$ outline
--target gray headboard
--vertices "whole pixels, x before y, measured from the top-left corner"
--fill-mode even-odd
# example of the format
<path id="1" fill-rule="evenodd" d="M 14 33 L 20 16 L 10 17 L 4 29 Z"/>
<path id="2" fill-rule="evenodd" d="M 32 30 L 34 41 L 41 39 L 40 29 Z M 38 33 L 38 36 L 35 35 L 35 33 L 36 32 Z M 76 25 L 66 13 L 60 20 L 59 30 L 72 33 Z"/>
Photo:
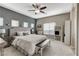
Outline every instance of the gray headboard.
<path id="1" fill-rule="evenodd" d="M 20 31 L 27 31 L 31 32 L 30 29 L 30 28 L 18 27 L 16 28 L 14 28 L 10 29 L 10 31 L 9 35 L 12 36 L 17 32 Z"/>

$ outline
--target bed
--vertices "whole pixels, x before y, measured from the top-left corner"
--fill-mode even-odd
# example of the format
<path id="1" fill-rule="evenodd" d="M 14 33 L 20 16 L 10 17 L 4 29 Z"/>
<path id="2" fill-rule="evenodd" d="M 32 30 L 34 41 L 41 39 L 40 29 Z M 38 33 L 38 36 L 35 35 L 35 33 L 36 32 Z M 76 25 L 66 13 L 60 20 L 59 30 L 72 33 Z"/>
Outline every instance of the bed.
<path id="1" fill-rule="evenodd" d="M 13 37 L 12 45 L 26 55 L 33 55 L 35 53 L 36 45 L 37 44 L 41 43 L 42 42 L 47 39 L 46 36 L 42 35 L 30 34 L 30 29 L 28 28 L 12 28 L 14 29 L 10 29 L 10 36 Z M 16 35 L 18 36 L 14 35 L 16 32 L 20 32 L 20 35 Z M 22 31 L 24 33 L 28 33 L 26 35 L 22 35 Z"/>

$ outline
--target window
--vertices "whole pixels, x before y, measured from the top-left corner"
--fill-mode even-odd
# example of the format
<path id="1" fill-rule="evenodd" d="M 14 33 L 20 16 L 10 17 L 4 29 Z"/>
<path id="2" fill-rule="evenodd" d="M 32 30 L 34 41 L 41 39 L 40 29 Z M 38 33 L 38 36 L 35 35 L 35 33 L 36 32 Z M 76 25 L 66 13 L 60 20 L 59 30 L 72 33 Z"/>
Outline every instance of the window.
<path id="1" fill-rule="evenodd" d="M 31 28 L 34 28 L 34 24 L 32 22 L 31 24 Z"/>
<path id="2" fill-rule="evenodd" d="M 55 27 L 56 23 L 52 22 L 54 23 L 47 23 L 43 24 L 43 28 L 44 34 L 47 34 L 54 35 Z"/>
<path id="3" fill-rule="evenodd" d="M 3 26 L 3 18 L 0 18 L 0 26 Z"/>
<path id="4" fill-rule="evenodd" d="M 25 27 L 28 27 L 28 23 L 26 22 L 25 21 L 23 26 Z"/>
<path id="5" fill-rule="evenodd" d="M 12 24 L 11 22 L 12 27 L 18 27 L 19 25 L 19 21 L 17 20 L 12 20 Z"/>

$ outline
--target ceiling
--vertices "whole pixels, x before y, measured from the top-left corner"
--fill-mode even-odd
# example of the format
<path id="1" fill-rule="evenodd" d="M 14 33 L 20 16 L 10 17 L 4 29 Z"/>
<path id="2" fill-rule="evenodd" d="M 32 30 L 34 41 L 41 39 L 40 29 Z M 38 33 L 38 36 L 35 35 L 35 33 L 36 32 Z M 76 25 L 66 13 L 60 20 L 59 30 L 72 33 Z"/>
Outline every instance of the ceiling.
<path id="1" fill-rule="evenodd" d="M 27 11 L 33 9 L 32 4 L 33 3 L 0 3 L 0 6 L 4 7 L 17 12 L 25 15 L 36 19 L 46 17 L 60 14 L 70 12 L 71 8 L 72 8 L 72 4 L 70 3 L 41 3 L 41 5 L 44 5 L 48 7 L 44 10 L 46 13 L 47 14 L 44 14 L 40 13 L 36 15 L 35 14 L 33 11 Z"/>

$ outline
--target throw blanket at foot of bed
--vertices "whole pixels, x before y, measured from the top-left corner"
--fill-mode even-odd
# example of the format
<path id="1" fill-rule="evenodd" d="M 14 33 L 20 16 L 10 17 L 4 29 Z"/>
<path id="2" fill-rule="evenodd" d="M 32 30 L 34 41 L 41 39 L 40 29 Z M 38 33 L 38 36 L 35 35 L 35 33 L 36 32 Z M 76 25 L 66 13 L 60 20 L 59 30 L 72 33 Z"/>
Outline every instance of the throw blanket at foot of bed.
<path id="1" fill-rule="evenodd" d="M 13 46 L 17 47 L 17 46 L 21 48 L 25 51 L 24 54 L 25 52 L 29 55 L 33 55 L 35 52 L 36 44 L 38 44 L 38 43 L 43 41 L 47 39 L 46 36 L 42 35 L 29 35 L 25 36 L 19 36 L 15 37 L 15 39 L 12 44 Z"/>

